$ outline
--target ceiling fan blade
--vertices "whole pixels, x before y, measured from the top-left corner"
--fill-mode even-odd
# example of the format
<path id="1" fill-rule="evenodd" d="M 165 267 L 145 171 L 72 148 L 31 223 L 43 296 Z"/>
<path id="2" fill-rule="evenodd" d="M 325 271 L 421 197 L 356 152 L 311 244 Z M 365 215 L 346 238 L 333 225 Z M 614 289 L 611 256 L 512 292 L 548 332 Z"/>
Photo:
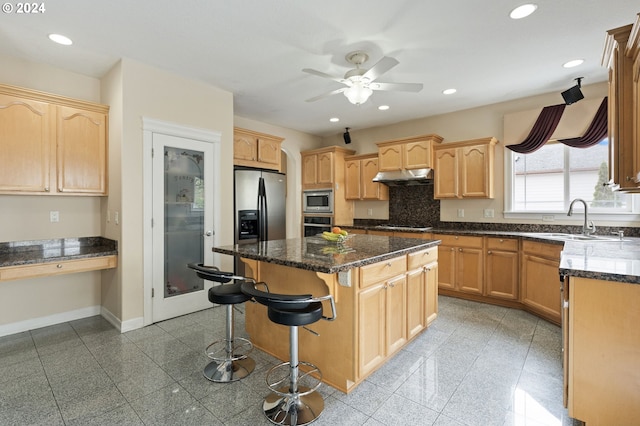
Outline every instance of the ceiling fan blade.
<path id="1" fill-rule="evenodd" d="M 306 68 L 301 70 L 307 73 L 321 77 L 330 79 L 336 81 L 340 83 L 344 83 L 344 79 L 340 77 L 338 77 L 332 76 L 326 73 L 312 69 Z"/>
<path id="2" fill-rule="evenodd" d="M 384 57 L 379 61 L 362 76 L 370 81 L 374 81 L 380 76 L 388 71 L 399 63 L 396 59 L 389 57 Z"/>
<path id="3" fill-rule="evenodd" d="M 423 83 L 390 83 L 374 82 L 368 85 L 373 90 L 394 91 L 417 92 L 421 91 L 423 87 Z"/>
<path id="4" fill-rule="evenodd" d="M 310 98 L 305 101 L 307 102 L 313 102 L 330 96 L 336 94 L 344 92 L 348 88 L 346 87 L 338 89 L 337 89 L 333 91 L 329 92 Z"/>

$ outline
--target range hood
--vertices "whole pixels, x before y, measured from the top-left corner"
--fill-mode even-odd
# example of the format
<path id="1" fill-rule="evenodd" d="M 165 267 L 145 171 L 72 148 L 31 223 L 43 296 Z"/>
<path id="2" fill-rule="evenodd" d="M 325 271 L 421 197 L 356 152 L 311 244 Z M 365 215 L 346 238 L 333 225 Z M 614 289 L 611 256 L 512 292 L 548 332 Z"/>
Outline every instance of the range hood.
<path id="1" fill-rule="evenodd" d="M 433 182 L 433 169 L 429 168 L 424 168 L 422 169 L 404 170 L 392 171 L 378 172 L 376 176 L 373 178 L 373 182 L 377 182 L 385 184 L 389 186 L 419 185 L 430 184 Z"/>

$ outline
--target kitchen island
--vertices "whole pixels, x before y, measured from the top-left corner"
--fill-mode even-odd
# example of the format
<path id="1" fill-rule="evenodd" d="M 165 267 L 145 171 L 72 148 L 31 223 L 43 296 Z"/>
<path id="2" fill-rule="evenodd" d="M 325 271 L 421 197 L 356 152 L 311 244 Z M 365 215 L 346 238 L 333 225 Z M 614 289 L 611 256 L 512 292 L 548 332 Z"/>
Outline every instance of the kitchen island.
<path id="1" fill-rule="evenodd" d="M 300 359 L 317 365 L 323 373 L 323 381 L 345 393 L 349 392 L 428 326 L 437 316 L 437 240 L 390 237 L 370 235 L 352 235 L 346 242 L 338 244 L 315 237 L 270 241 L 212 248 L 214 252 L 241 257 L 246 266 L 246 275 L 268 283 L 270 292 L 294 294 L 333 295 L 336 304 L 337 318 L 333 322 L 319 321 L 307 327 L 319 335 L 301 331 L 299 337 Z M 288 360 L 289 348 L 288 328 L 269 322 L 265 306 L 247 302 L 245 319 L 246 329 L 254 345 L 282 360 Z"/>

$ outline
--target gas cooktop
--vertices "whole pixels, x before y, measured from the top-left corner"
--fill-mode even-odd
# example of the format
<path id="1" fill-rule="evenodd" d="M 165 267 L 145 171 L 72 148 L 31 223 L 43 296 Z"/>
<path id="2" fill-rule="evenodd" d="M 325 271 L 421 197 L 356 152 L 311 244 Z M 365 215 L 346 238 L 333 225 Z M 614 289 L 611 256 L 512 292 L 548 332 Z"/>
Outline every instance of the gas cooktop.
<path id="1" fill-rule="evenodd" d="M 411 231 L 424 232 L 428 231 L 432 229 L 432 227 L 423 226 L 419 225 L 412 225 L 390 224 L 383 225 L 379 225 L 375 226 L 376 229 L 396 231 Z"/>

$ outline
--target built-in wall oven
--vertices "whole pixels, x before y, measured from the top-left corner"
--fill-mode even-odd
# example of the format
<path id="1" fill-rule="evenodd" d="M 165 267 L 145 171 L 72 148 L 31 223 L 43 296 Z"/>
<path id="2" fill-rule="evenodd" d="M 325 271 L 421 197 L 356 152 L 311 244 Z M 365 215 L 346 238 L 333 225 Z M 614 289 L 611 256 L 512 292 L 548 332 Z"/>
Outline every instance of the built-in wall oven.
<path id="1" fill-rule="evenodd" d="M 328 216 L 312 216 L 306 215 L 302 217 L 304 221 L 303 226 L 303 231 L 304 237 L 314 236 L 321 233 L 325 231 L 331 231 L 332 225 L 332 217 Z"/>

